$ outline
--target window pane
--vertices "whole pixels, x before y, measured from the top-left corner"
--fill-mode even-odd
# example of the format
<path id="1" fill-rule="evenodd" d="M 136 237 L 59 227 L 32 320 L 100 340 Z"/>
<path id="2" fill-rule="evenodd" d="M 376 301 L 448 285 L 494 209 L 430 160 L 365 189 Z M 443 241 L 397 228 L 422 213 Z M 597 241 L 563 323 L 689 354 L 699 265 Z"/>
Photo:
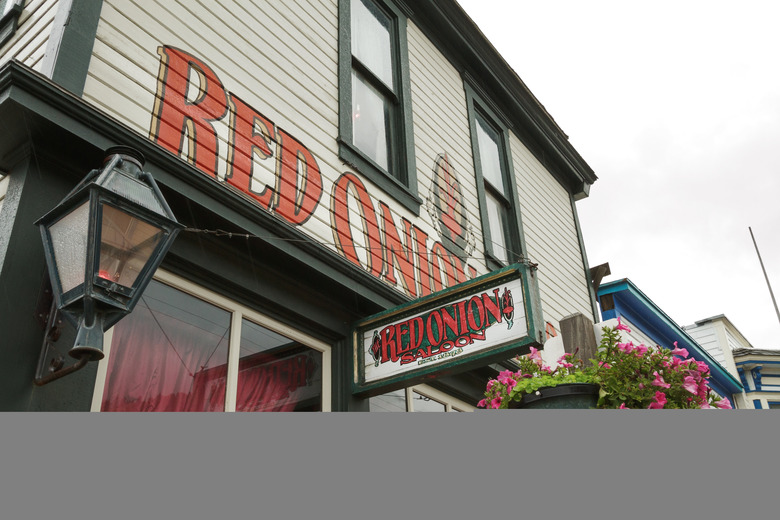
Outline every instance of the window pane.
<path id="1" fill-rule="evenodd" d="M 413 397 L 412 410 L 415 412 L 446 412 L 446 407 L 444 404 L 416 392 L 413 392 Z"/>
<path id="2" fill-rule="evenodd" d="M 501 165 L 499 147 L 499 135 L 478 116 L 476 122 L 480 161 L 480 165 L 483 177 L 487 181 L 497 190 L 501 193 L 505 194 Z"/>
<path id="3" fill-rule="evenodd" d="M 103 411 L 223 411 L 225 401 L 225 379 L 231 314 L 226 311 L 183 292 L 153 280 L 147 288 L 133 312 L 118 323 L 114 329 L 102 406 Z"/>
<path id="4" fill-rule="evenodd" d="M 385 170 L 389 172 L 388 151 L 388 134 L 389 108 L 388 101 L 375 89 L 364 81 L 353 72 L 352 79 L 353 94 L 352 99 L 353 133 L 352 137 L 354 145 Z"/>
<path id="5" fill-rule="evenodd" d="M 506 246 L 505 234 L 504 229 L 505 212 L 503 207 L 496 198 L 489 193 L 486 193 L 486 203 L 488 218 L 488 222 L 493 255 L 498 259 L 505 263 L 508 261 Z"/>
<path id="6" fill-rule="evenodd" d="M 406 412 L 406 393 L 405 389 L 401 389 L 392 392 L 369 398 L 369 410 L 372 412 Z"/>
<path id="7" fill-rule="evenodd" d="M 243 320 L 241 334 L 241 357 L 239 363 L 238 388 L 236 411 L 320 411 L 322 407 L 322 353 L 302 345 L 261 326 L 247 320 Z"/>
<path id="8" fill-rule="evenodd" d="M 351 40 L 352 54 L 374 74 L 390 88 L 394 89 L 392 70 L 390 20 L 371 0 L 352 0 L 351 5 Z"/>

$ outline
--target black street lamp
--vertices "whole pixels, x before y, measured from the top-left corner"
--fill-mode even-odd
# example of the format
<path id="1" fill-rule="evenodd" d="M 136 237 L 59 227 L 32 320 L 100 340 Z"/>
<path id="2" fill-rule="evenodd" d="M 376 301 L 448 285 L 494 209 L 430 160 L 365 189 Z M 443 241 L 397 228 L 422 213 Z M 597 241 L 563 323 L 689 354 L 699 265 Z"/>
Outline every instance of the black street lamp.
<path id="1" fill-rule="evenodd" d="M 144 157 L 140 152 L 128 147 L 115 147 L 107 150 L 103 168 L 91 171 L 57 206 L 36 223 L 40 228 L 56 306 L 77 328 L 76 341 L 68 354 L 79 360 L 79 368 L 89 362 L 103 359 L 103 332 L 131 312 L 182 227 L 176 220 L 150 173 L 143 171 Z M 37 376 L 36 384 L 43 384 L 62 376 L 55 372 L 45 377 Z"/>

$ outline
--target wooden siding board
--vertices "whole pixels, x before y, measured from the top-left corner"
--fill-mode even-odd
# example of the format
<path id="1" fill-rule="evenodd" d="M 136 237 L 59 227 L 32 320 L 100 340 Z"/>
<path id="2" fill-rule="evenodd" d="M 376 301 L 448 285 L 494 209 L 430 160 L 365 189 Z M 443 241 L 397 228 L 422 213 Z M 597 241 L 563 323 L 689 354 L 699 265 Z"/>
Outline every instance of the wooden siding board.
<path id="1" fill-rule="evenodd" d="M 483 239 L 472 151 L 465 91 L 461 74 L 448 62 L 435 45 L 426 38 L 415 24 L 410 21 L 408 28 L 410 79 L 414 112 L 413 118 L 420 194 L 427 195 L 433 182 L 433 169 L 437 156 L 445 152 L 461 184 L 465 212 L 474 232 L 477 249 L 472 253 L 469 263 L 481 274 L 488 272 L 484 256 Z"/>
<path id="2" fill-rule="evenodd" d="M 152 14 L 139 10 L 133 2 L 122 3 L 121 12 L 107 1 L 103 18 L 110 21 L 116 16 L 124 16 L 124 21 L 115 25 L 144 31 L 153 43 L 149 50 L 155 58 L 155 62 L 159 63 L 156 53 L 157 46 L 165 44 L 176 45 L 203 58 L 213 66 L 228 90 L 233 91 L 278 124 L 294 135 L 301 136 L 304 128 L 308 130 L 319 125 L 308 118 L 317 113 L 309 100 L 325 96 L 323 89 L 319 93 L 304 89 L 305 85 L 289 73 L 286 67 L 274 63 L 283 59 L 267 42 L 261 42 L 252 47 L 252 52 L 257 51 L 257 55 L 249 56 L 247 48 L 234 46 L 229 37 L 223 38 L 211 33 L 207 23 L 197 18 L 185 22 L 178 19 L 184 15 L 161 6 L 167 15 L 156 11 Z M 306 123 L 297 132 L 281 123 L 283 114 L 286 121 L 294 121 L 299 118 L 290 118 L 290 113 L 297 113 Z M 338 116 L 332 103 L 325 103 L 315 107 L 321 111 L 331 112 L 327 118 L 334 126 Z M 337 100 L 337 88 L 333 78 L 327 99 Z M 252 98 L 252 93 L 262 91 L 263 106 Z M 175 25 L 172 20 L 179 20 L 180 27 L 170 27 L 159 22 L 157 18 L 164 18 L 169 25 Z M 313 78 L 307 85 L 322 84 L 321 78 Z M 301 103 L 289 103 L 291 93 Z M 276 91 L 281 83 L 284 87 L 284 96 Z M 135 38 L 124 33 L 125 43 Z M 150 73 L 156 77 L 157 66 Z M 222 25 L 227 31 L 233 25 Z M 240 19 L 230 20 L 240 25 Z"/>
<path id="3" fill-rule="evenodd" d="M 592 314 L 584 265 L 570 200 L 569 194 L 532 154 L 516 135 L 512 134 L 510 142 L 515 174 L 517 181 L 527 252 L 531 261 L 539 264 L 539 284 L 545 321 L 557 321 L 573 312 L 580 312 L 587 316 Z"/>

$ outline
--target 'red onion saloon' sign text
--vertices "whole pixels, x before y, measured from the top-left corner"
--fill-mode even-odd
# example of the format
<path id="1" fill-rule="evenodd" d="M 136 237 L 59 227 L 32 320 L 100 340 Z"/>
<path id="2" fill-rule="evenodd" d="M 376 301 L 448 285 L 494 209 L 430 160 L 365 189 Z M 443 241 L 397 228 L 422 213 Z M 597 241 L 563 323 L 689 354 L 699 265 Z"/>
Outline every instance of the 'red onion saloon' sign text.
<path id="1" fill-rule="evenodd" d="M 535 334 L 529 334 L 528 283 L 522 272 L 527 268 L 522 265 L 516 265 L 490 274 L 364 320 L 356 325 L 354 334 L 355 392 L 375 394 L 425 381 L 440 374 L 463 370 L 488 363 L 487 356 L 494 359 L 509 358 L 524 346 L 536 345 Z"/>

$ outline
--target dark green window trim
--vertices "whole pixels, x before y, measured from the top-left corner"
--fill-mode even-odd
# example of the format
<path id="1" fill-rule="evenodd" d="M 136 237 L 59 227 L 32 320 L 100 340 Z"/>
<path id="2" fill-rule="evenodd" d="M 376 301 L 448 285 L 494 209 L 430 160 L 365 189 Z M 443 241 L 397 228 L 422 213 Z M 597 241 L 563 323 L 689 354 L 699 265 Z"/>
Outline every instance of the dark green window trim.
<path id="1" fill-rule="evenodd" d="M 412 118 L 411 92 L 409 72 L 407 36 L 407 16 L 402 9 L 403 4 L 398 4 L 393 0 L 370 0 L 391 19 L 390 35 L 395 89 L 388 98 L 392 100 L 388 127 L 389 153 L 389 171 L 380 166 L 353 144 L 352 101 L 352 75 L 354 70 L 360 75 L 370 78 L 368 82 L 382 90 L 380 82 L 372 81 L 371 74 L 352 54 L 351 41 L 351 2 L 356 0 L 339 0 L 339 134 L 338 141 L 340 158 L 412 212 L 418 214 L 422 202 L 418 195 L 416 170 L 415 166 Z"/>
<path id="2" fill-rule="evenodd" d="M 510 151 L 509 126 L 496 108 L 489 102 L 487 97 L 478 93 L 478 88 L 465 79 L 464 84 L 467 100 L 470 132 L 474 159 L 474 164 L 481 219 L 482 223 L 485 258 L 489 268 L 498 269 L 512 263 L 523 261 L 527 257 L 523 234 L 520 208 Z M 479 118 L 496 133 L 498 144 L 503 193 L 493 189 L 483 176 L 477 130 L 477 118 Z M 490 229 L 486 197 L 488 193 L 502 204 L 504 211 L 503 228 L 505 247 L 507 254 L 506 262 L 501 260 L 494 247 Z"/>
<path id="3" fill-rule="evenodd" d="M 6 44 L 12 37 L 18 26 L 18 20 L 24 5 L 24 0 L 0 0 L 0 47 Z"/>

